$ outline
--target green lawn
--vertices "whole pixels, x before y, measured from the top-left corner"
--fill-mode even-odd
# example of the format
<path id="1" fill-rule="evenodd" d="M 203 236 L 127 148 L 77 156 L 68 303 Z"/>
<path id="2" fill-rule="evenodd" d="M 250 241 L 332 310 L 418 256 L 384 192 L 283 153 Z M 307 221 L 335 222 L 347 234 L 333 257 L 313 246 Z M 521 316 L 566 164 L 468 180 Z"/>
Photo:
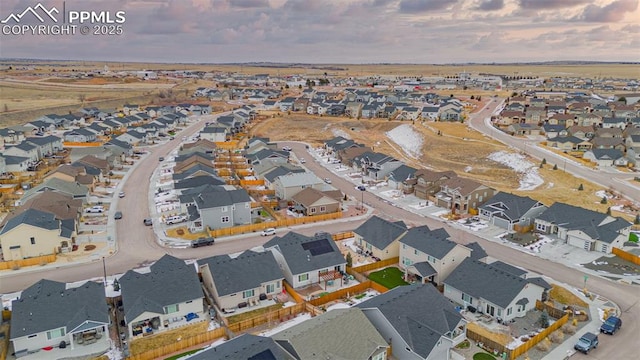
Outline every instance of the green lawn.
<path id="1" fill-rule="evenodd" d="M 395 267 L 389 267 L 382 270 L 374 272 L 369 275 L 369 279 L 386 287 L 390 289 L 397 287 L 397 286 L 408 285 L 408 283 L 403 280 L 403 272 L 399 269 Z"/>
<path id="2" fill-rule="evenodd" d="M 176 360 L 183 357 L 187 356 L 202 350 L 203 349 L 196 349 L 192 350 L 179 354 L 167 358 L 164 360 Z"/>
<path id="3" fill-rule="evenodd" d="M 473 355 L 473 360 L 496 360 L 496 358 L 494 356 L 487 353 L 477 353 Z"/>

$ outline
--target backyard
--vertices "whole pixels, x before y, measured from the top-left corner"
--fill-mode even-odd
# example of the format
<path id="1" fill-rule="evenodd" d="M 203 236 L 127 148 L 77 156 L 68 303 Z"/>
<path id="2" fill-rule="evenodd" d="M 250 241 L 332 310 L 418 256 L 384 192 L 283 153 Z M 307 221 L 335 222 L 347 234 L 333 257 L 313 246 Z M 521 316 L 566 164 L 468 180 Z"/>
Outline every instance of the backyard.
<path id="1" fill-rule="evenodd" d="M 399 269 L 395 267 L 387 267 L 387 268 L 374 272 L 373 272 L 368 275 L 369 279 L 373 281 L 390 289 L 394 288 L 398 286 L 408 285 L 408 283 L 403 280 L 404 273 Z"/>

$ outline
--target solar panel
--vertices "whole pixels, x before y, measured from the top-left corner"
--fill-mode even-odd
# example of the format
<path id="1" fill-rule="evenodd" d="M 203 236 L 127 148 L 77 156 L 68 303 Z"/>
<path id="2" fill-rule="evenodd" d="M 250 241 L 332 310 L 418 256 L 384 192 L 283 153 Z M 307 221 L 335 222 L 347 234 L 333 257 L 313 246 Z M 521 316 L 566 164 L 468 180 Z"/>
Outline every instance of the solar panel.
<path id="1" fill-rule="evenodd" d="M 334 251 L 330 244 L 328 239 L 324 238 L 324 239 L 315 240 L 302 244 L 303 249 L 310 251 L 311 255 L 315 256 L 324 254 Z"/>

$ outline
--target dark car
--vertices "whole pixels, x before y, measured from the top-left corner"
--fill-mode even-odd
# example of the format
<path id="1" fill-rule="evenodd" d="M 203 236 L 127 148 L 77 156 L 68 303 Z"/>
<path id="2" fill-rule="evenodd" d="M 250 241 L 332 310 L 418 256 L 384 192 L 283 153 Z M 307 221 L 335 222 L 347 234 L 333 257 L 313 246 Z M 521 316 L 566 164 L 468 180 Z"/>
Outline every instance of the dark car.
<path id="1" fill-rule="evenodd" d="M 612 335 L 616 333 L 615 332 L 621 328 L 622 322 L 620 318 L 613 316 L 611 316 L 607 318 L 607 320 L 601 325 L 600 330 L 600 332 L 603 333 Z"/>
<path id="2" fill-rule="evenodd" d="M 119 220 L 117 219 L 122 219 L 123 215 L 121 211 L 116 211 L 115 216 L 114 214 L 114 219 Z"/>
<path id="3" fill-rule="evenodd" d="M 582 336 L 574 346 L 574 349 L 584 353 L 584 354 L 588 354 L 591 349 L 596 349 L 598 345 L 599 341 L 597 335 L 589 332 L 587 332 Z"/>
<path id="4" fill-rule="evenodd" d="M 203 237 L 196 240 L 193 240 L 191 243 L 191 247 L 194 248 L 205 246 L 213 245 L 215 240 L 214 239 L 213 237 L 206 237 L 208 238 Z"/>
<path id="5" fill-rule="evenodd" d="M 150 218 L 145 218 L 143 221 L 144 225 L 147 226 L 151 226 L 152 224 L 152 219 Z"/>

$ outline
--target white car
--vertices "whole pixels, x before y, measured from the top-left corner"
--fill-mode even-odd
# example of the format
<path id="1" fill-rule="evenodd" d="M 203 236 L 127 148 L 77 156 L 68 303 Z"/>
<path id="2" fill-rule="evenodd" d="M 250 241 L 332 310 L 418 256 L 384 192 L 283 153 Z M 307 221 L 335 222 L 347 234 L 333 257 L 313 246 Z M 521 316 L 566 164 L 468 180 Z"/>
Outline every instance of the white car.
<path id="1" fill-rule="evenodd" d="M 276 231 L 275 228 L 268 228 L 264 230 L 263 230 L 261 234 L 261 236 L 268 236 L 275 235 Z"/>
<path id="2" fill-rule="evenodd" d="M 87 208 L 86 211 L 88 213 L 103 213 L 104 211 L 104 207 L 102 206 L 92 206 L 94 207 Z"/>
<path id="3" fill-rule="evenodd" d="M 125 196 L 125 192 L 120 192 L 119 194 L 119 198 L 124 198 Z"/>
<path id="4" fill-rule="evenodd" d="M 325 183 L 330 184 L 332 183 L 331 179 L 327 178 L 325 178 L 324 181 Z"/>
<path id="5" fill-rule="evenodd" d="M 285 146 L 281 149 L 284 151 L 292 151 L 292 148 L 289 146 Z"/>
<path id="6" fill-rule="evenodd" d="M 307 162 L 306 161 L 304 158 L 300 158 L 299 161 L 299 162 L 303 164 Z"/>

